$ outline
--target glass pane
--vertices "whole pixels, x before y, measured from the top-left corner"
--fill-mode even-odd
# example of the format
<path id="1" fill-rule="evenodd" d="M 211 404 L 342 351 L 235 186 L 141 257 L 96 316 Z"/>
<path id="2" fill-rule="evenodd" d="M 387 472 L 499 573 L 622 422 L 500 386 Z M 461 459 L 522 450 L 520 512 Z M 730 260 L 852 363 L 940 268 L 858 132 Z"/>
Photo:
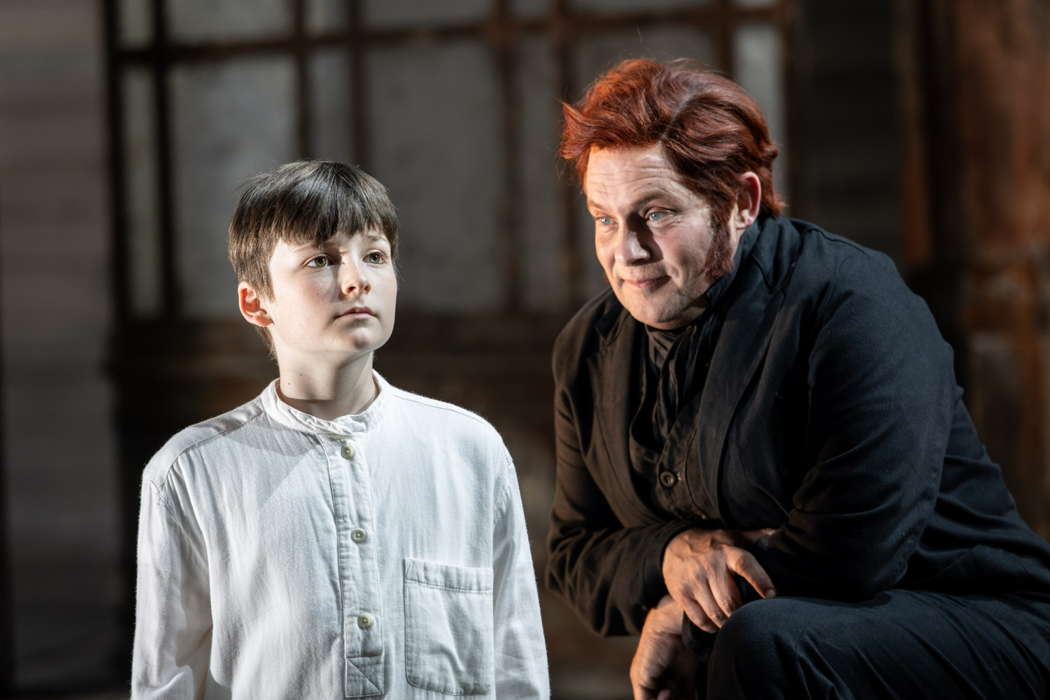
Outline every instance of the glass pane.
<path id="1" fill-rule="evenodd" d="M 120 0 L 118 8 L 120 29 L 120 41 L 123 46 L 134 46 L 149 43 L 152 36 L 152 5 L 145 0 Z"/>
<path id="2" fill-rule="evenodd" d="M 257 0 L 247 3 L 236 0 L 180 0 L 168 3 L 172 35 L 177 40 L 207 40 L 228 39 L 289 34 L 292 28 L 291 5 L 287 0 Z"/>
<path id="3" fill-rule="evenodd" d="M 208 65 L 178 66 L 173 73 L 173 99 L 176 207 L 178 219 L 177 244 L 179 283 L 188 317 L 235 316 L 235 283 L 226 255 L 226 228 L 246 178 L 295 158 L 294 131 L 293 67 L 288 60 L 268 59 Z"/>
<path id="4" fill-rule="evenodd" d="M 688 58 L 698 60 L 709 65 L 714 65 L 716 58 L 715 46 L 707 34 L 691 28 L 669 27 L 655 28 L 626 30 L 586 36 L 579 43 L 576 63 L 578 92 L 574 99 L 582 97 L 583 89 L 602 73 L 621 59 L 643 57 L 665 60 L 677 58 Z"/>
<path id="5" fill-rule="evenodd" d="M 773 140 L 782 150 L 774 162 L 774 186 L 783 198 L 787 199 L 787 163 L 784 101 L 782 79 L 782 61 L 780 33 L 774 25 L 766 24 L 742 25 L 735 33 L 733 46 L 737 80 L 757 102 L 765 114 Z"/>
<path id="6" fill-rule="evenodd" d="M 308 31 L 312 33 L 341 30 L 347 28 L 349 16 L 349 4 L 347 0 L 308 0 L 306 9 L 307 13 L 306 22 Z"/>
<path id="7" fill-rule="evenodd" d="M 454 2 L 419 2 L 419 0 L 366 0 L 364 14 L 366 26 L 373 27 L 388 27 L 393 25 L 422 26 L 433 24 L 453 24 L 461 22 L 478 21 L 484 19 L 491 10 L 491 0 L 458 0 Z"/>
<path id="8" fill-rule="evenodd" d="M 557 151 L 560 123 L 560 111 L 556 86 L 556 69 L 548 40 L 544 37 L 537 36 L 526 39 L 520 47 L 517 59 L 518 102 L 517 126 L 520 130 L 519 177 L 520 192 L 511 205 L 520 228 L 522 250 L 525 305 L 527 309 L 557 309 L 564 305 L 566 298 L 566 287 L 562 265 L 564 239 Z"/>
<path id="9" fill-rule="evenodd" d="M 504 287 L 497 206 L 502 192 L 503 158 L 499 136 L 498 97 L 488 47 L 477 42 L 379 49 L 369 52 L 368 69 L 372 171 L 389 189 L 402 221 L 400 305 L 416 308 L 465 311 L 499 308 L 503 302 Z"/>
<path id="10" fill-rule="evenodd" d="M 327 160 L 355 161 L 352 151 L 353 115 L 350 98 L 351 79 L 350 74 L 350 60 L 345 49 L 318 51 L 310 60 L 311 96 L 313 103 L 311 131 L 313 137 L 314 157 Z"/>
<path id="11" fill-rule="evenodd" d="M 551 0 L 512 0 L 511 6 L 511 10 L 516 17 L 531 18 L 545 15 L 548 11 L 551 5 Z"/>
<path id="12" fill-rule="evenodd" d="M 580 10 L 598 12 L 623 11 L 635 11 L 661 9 L 685 8 L 708 5 L 711 0 L 647 0 L 644 4 L 634 0 L 571 0 L 573 7 Z"/>
<path id="13" fill-rule="evenodd" d="M 160 259 L 157 192 L 156 147 L 151 75 L 145 70 L 136 69 L 127 71 L 124 76 L 125 158 L 126 176 L 125 193 L 131 314 L 137 317 L 148 318 L 157 315 L 160 309 Z"/>

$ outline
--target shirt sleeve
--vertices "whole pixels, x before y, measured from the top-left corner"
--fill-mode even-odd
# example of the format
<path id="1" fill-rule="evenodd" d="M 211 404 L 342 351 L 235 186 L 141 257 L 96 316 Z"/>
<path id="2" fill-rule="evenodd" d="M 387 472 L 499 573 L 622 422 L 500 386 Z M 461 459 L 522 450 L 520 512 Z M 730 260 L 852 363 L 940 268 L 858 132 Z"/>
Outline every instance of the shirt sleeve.
<path id="1" fill-rule="evenodd" d="M 548 559 L 545 579 L 549 588 L 560 592 L 589 628 L 602 636 L 638 634 L 642 628 L 648 608 L 655 605 L 666 593 L 662 570 L 663 553 L 669 541 L 680 532 L 696 525 L 684 520 L 674 520 L 634 527 L 625 527 L 616 516 L 583 459 L 577 434 L 577 420 L 568 389 L 559 381 L 556 356 L 555 432 L 556 481 L 548 538 Z"/>
<path id="2" fill-rule="evenodd" d="M 808 358 L 809 432 L 814 464 L 805 471 L 784 525 L 752 550 L 782 595 L 813 595 L 841 599 L 863 599 L 894 586 L 901 578 L 934 507 L 951 428 L 952 414 L 957 395 L 950 347 L 944 342 L 925 303 L 907 289 L 894 270 L 871 271 L 844 267 L 819 312 L 812 350 Z"/>
<path id="3" fill-rule="evenodd" d="M 208 670 L 212 629 L 207 565 L 199 529 L 182 507 L 172 502 L 178 500 L 147 479 L 142 486 L 137 553 L 136 616 L 132 670 L 132 698 L 143 700 L 202 697 Z"/>
<path id="4" fill-rule="evenodd" d="M 517 478 L 509 455 L 505 455 L 505 466 L 502 470 L 497 499 L 493 538 L 494 556 L 494 609 L 496 692 L 498 698 L 517 699 L 550 698 L 547 658 L 534 571 Z"/>

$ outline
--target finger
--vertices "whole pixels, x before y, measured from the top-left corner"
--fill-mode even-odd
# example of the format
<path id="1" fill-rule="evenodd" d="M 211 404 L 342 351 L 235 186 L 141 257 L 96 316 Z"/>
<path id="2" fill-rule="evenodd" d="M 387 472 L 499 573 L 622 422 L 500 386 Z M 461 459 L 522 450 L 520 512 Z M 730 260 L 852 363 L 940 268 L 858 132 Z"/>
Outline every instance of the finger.
<path id="1" fill-rule="evenodd" d="M 764 598 L 775 597 L 776 591 L 772 581 L 764 569 L 750 553 L 745 550 L 736 549 L 729 558 L 728 563 L 730 569 L 742 577 Z"/>
<path id="2" fill-rule="evenodd" d="M 705 632 L 713 633 L 717 631 L 717 627 L 709 618 L 700 601 L 693 597 L 684 597 L 680 602 L 686 615 L 693 624 Z"/>
<path id="3" fill-rule="evenodd" d="M 724 569 L 715 577 L 709 578 L 714 599 L 719 606 L 725 618 L 729 617 L 743 602 L 738 586 L 731 571 Z"/>
<path id="4" fill-rule="evenodd" d="M 705 615 L 711 625 L 713 625 L 713 629 L 701 628 L 711 632 L 716 632 L 722 625 L 728 616 L 723 611 L 716 599 L 711 587 L 710 578 L 705 578 L 700 586 L 698 586 L 697 597 L 698 601 L 702 607 Z"/>

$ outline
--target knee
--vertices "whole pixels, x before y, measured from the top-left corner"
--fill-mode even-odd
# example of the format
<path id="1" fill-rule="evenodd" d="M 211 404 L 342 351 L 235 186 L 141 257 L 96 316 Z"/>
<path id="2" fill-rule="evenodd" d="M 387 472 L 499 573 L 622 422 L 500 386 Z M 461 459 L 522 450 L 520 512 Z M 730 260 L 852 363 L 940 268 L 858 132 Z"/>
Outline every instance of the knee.
<path id="1" fill-rule="evenodd" d="M 792 697 L 789 692 L 794 674 L 795 638 L 799 628 L 792 619 L 792 611 L 789 599 L 772 599 L 752 602 L 736 610 L 717 633 L 708 663 L 708 697 L 729 698 L 737 697 L 758 698 Z"/>
<path id="2" fill-rule="evenodd" d="M 747 658 L 751 662 L 760 662 L 779 656 L 778 651 L 784 644 L 792 626 L 785 621 L 780 600 L 774 599 L 756 601 L 741 607 L 732 614 L 716 635 L 714 645 L 713 654 L 730 658 Z"/>

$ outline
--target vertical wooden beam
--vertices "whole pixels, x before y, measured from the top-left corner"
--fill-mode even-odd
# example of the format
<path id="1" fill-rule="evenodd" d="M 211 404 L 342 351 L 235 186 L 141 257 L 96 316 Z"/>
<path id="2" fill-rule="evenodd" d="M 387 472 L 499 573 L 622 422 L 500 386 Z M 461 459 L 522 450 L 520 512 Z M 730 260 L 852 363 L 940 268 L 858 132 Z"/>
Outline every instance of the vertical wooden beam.
<path id="1" fill-rule="evenodd" d="M 369 131 L 367 121 L 369 113 L 367 109 L 368 91 L 365 35 L 361 8 L 362 2 L 353 1 L 348 3 L 348 26 L 347 30 L 350 67 L 349 75 L 350 81 L 349 87 L 351 119 L 351 142 L 354 160 L 366 171 L 371 168 L 371 150 L 369 146 Z"/>
<path id="2" fill-rule="evenodd" d="M 802 96 L 797 93 L 798 81 L 794 50 L 798 15 L 797 0 L 781 0 L 777 7 L 778 16 L 777 23 L 778 34 L 780 41 L 780 82 L 783 98 L 785 124 L 784 143 L 779 144 L 782 153 L 787 153 L 789 158 L 785 175 L 790 196 L 799 191 L 800 169 L 798 165 L 800 159 L 794 150 L 800 142 L 800 127 L 802 120 Z M 790 211 L 790 201 L 786 203 Z"/>
<path id="3" fill-rule="evenodd" d="M 102 0 L 105 63 L 106 119 L 107 165 L 109 184 L 109 211 L 111 232 L 110 245 L 110 288 L 115 317 L 118 325 L 128 319 L 130 294 L 129 283 L 129 265 L 126 197 L 126 163 L 125 159 L 123 75 L 118 57 L 121 25 L 116 0 Z"/>
<path id="4" fill-rule="evenodd" d="M 296 140 L 297 158 L 304 159 L 312 157 L 314 153 L 311 136 L 312 132 L 312 109 L 309 68 L 309 49 L 306 38 L 306 15 L 305 0 L 289 0 L 291 13 L 293 20 L 292 34 L 293 40 L 293 57 L 295 69 L 294 88 L 294 103 L 296 107 Z"/>
<path id="5" fill-rule="evenodd" d="M 6 697 L 14 692 L 14 628 L 13 621 L 12 568 L 10 564 L 10 550 L 8 545 L 6 478 L 6 444 L 4 432 L 5 420 L 3 371 L 0 372 L 0 697 Z M 3 343 L 0 341 L 0 370 L 3 368 Z M 0 218 L 0 233 L 4 230 Z M 0 316 L 0 327 L 2 327 L 2 316 Z"/>
<path id="6" fill-rule="evenodd" d="M 520 174 L 521 170 L 518 87 L 517 72 L 517 36 L 513 21 L 509 0 L 494 0 L 488 35 L 493 51 L 499 90 L 499 123 L 503 161 L 502 188 L 497 206 L 501 232 L 501 252 L 505 287 L 504 310 L 510 313 L 517 313 L 523 310 L 525 297 L 523 267 L 525 241 L 521 232 L 520 217 L 514 215 L 514 209 L 521 196 L 522 186 Z"/>
<path id="7" fill-rule="evenodd" d="M 174 184 L 174 163 L 170 106 L 170 76 L 171 62 L 168 50 L 169 38 L 166 0 L 152 0 L 153 44 L 152 85 L 155 126 L 159 225 L 162 305 L 166 315 L 177 319 L 181 314 L 182 301 L 177 277 L 178 265 L 178 249 L 175 237 L 177 229 Z"/>
<path id="8" fill-rule="evenodd" d="M 736 25 L 734 18 L 732 0 L 716 0 L 716 15 L 715 28 L 716 52 L 718 63 L 718 68 L 731 78 L 735 76 L 734 42 Z"/>
<path id="9" fill-rule="evenodd" d="M 566 290 L 566 310 L 575 310 L 585 299 L 582 258 L 579 248 L 579 231 L 577 211 L 577 184 L 572 176 L 563 179 L 560 185 L 562 224 L 561 268 Z M 551 0 L 549 24 L 556 68 L 557 92 L 561 101 L 572 104 L 577 98 L 576 72 L 573 65 L 572 45 L 578 38 L 568 0 Z"/>
<path id="10" fill-rule="evenodd" d="M 969 385 L 968 338 L 962 324 L 962 304 L 966 263 L 971 256 L 972 241 L 965 231 L 960 176 L 960 146 L 958 134 L 955 55 L 956 41 L 952 27 L 954 6 L 937 0 L 898 0 L 896 12 L 899 28 L 896 50 L 900 67 L 903 153 L 901 177 L 903 252 L 911 286 L 926 299 L 945 337 L 955 350 L 957 377 L 963 386 Z"/>

